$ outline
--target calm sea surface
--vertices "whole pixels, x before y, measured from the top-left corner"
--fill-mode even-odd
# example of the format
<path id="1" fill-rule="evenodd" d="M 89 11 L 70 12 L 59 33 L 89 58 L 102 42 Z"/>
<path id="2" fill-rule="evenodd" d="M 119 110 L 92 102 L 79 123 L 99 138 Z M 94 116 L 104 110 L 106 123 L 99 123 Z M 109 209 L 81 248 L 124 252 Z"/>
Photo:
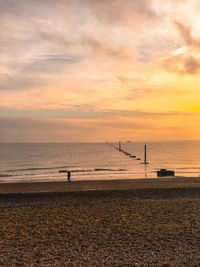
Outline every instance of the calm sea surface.
<path id="1" fill-rule="evenodd" d="M 25 181 L 61 180 L 66 180 L 66 173 L 59 173 L 59 170 L 72 170 L 72 180 L 122 179 L 141 178 L 155 178 L 157 169 L 166 168 L 174 170 L 177 176 L 185 176 L 196 177 L 200 175 L 200 142 L 181 142 L 147 143 L 147 156 L 149 165 L 145 166 L 142 162 L 144 157 L 144 143 L 127 142 L 122 144 L 122 149 L 137 157 L 137 159 L 126 156 L 109 144 L 98 143 L 90 144 L 36 144 L 0 144 L 0 182 Z M 117 147 L 117 144 L 112 143 Z"/>

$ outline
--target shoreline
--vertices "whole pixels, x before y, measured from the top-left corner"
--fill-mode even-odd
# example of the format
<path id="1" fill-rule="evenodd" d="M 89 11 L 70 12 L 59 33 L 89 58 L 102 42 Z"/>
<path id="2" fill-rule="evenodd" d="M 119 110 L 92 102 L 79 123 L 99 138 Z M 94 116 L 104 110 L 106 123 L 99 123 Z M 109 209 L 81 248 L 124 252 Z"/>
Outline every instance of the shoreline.
<path id="1" fill-rule="evenodd" d="M 151 189 L 167 189 L 196 188 L 200 188 L 200 177 L 166 177 L 168 178 L 142 179 L 129 179 L 107 180 L 96 180 L 64 182 L 62 181 L 55 181 L 23 182 L 0 183 L 0 195 L 7 194 L 19 194 L 42 193 L 57 193 L 87 191 L 110 191 L 121 190 L 119 191 L 128 190 Z"/>

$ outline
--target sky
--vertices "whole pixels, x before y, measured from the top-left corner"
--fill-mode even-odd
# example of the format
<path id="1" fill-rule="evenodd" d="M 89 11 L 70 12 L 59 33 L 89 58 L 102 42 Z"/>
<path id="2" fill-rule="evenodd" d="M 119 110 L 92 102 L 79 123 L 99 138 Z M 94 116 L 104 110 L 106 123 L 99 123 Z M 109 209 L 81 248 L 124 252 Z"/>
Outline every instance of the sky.
<path id="1" fill-rule="evenodd" d="M 120 140 L 145 141 L 184 140 L 199 140 L 200 132 L 200 16 L 200 0 L 55 0 L 0 0 L 0 142 L 99 142 Z"/>

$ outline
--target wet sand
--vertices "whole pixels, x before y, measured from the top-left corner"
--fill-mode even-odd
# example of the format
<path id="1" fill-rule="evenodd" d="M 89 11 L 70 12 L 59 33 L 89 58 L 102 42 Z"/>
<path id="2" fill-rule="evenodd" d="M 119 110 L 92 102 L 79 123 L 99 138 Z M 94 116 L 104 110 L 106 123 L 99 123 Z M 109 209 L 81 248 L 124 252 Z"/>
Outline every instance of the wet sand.
<path id="1" fill-rule="evenodd" d="M 200 178 L 191 179 L 185 178 L 166 179 L 88 182 L 74 182 L 70 184 L 59 182 L 19 184 L 0 184 L 0 266 L 73 266 L 90 267 L 102 266 L 200 266 Z"/>
<path id="2" fill-rule="evenodd" d="M 200 187 L 200 177 L 193 178 L 185 177 L 175 177 L 173 178 L 167 178 L 145 179 L 138 179 L 116 180 L 107 180 L 79 181 L 65 182 L 61 181 L 57 182 L 52 181 L 48 182 L 38 182 L 16 183 L 0 183 L 0 194 L 21 193 L 34 193 L 57 192 L 69 192 L 101 190 L 126 190 L 145 189 L 152 188 L 150 189 L 159 188 L 181 188 L 196 187 Z"/>

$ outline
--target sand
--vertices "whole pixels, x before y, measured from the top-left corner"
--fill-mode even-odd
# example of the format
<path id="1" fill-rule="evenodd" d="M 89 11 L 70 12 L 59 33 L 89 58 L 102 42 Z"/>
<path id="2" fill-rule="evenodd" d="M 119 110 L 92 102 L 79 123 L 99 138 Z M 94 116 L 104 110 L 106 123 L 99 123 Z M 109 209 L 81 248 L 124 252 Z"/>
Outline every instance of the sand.
<path id="1" fill-rule="evenodd" d="M 70 184 L 61 183 L 0 184 L 0 266 L 4 267 L 21 266 L 73 266 L 93 267 L 98 266 L 188 266 L 200 266 L 200 179 L 175 178 L 175 179 L 123 181 L 76 182 Z"/>

